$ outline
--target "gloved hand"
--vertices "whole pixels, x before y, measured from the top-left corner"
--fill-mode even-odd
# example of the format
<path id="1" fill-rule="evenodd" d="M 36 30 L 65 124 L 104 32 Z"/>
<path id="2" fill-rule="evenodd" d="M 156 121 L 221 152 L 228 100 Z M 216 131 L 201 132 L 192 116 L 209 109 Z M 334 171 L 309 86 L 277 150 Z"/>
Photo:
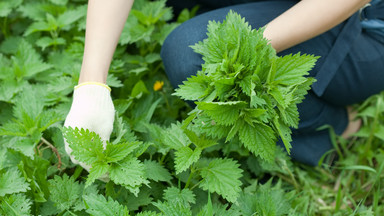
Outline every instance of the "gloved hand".
<path id="1" fill-rule="evenodd" d="M 72 105 L 69 113 L 66 118 L 64 125 L 65 127 L 69 127 L 75 128 L 75 127 L 87 129 L 96 132 L 104 142 L 104 148 L 105 146 L 105 141 L 108 141 L 112 132 L 114 119 L 115 109 L 110 94 L 111 89 L 105 84 L 94 82 L 85 82 L 87 83 L 82 83 L 75 87 Z M 72 150 L 64 139 L 66 153 L 67 151 L 73 163 L 79 164 L 89 172 L 91 167 L 88 165 L 78 161 L 71 155 Z"/>

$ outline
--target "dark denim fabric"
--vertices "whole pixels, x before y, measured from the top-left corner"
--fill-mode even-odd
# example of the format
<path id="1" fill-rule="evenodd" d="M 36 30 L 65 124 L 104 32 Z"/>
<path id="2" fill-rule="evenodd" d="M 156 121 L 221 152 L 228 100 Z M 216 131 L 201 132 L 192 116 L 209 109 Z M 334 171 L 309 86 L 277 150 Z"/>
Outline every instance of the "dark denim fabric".
<path id="1" fill-rule="evenodd" d="M 341 64 L 336 67 L 337 70 L 321 96 L 310 91 L 303 103 L 299 104 L 300 121 L 299 129 L 293 131 L 293 137 L 291 158 L 310 165 L 316 165 L 323 154 L 332 149 L 332 144 L 327 130 L 317 131 L 319 127 L 327 124 L 333 127 L 337 134 L 342 134 L 348 123 L 348 118 L 345 106 L 362 101 L 371 95 L 384 90 L 384 45 L 383 40 L 378 40 L 377 36 L 373 36 L 366 32 L 350 32 L 350 34 L 358 34 Z M 250 3 L 234 5 L 214 10 L 201 14 L 179 26 L 168 36 L 162 48 L 161 54 L 166 72 L 172 84 L 175 88 L 190 76 L 195 74 L 200 69 L 203 62 L 200 55 L 193 52 L 190 46 L 206 38 L 206 28 L 209 20 L 222 21 L 231 9 L 243 16 L 253 28 L 261 27 L 294 5 L 297 0 L 288 0 L 284 1 L 261 1 Z M 309 73 L 314 77 L 326 61 L 327 57 L 347 22 L 344 22 L 327 32 L 303 43 L 282 52 L 278 55 L 283 55 L 299 52 L 321 56 L 313 70 Z M 227 0 L 222 2 L 235 2 Z M 357 21 L 354 25 L 360 25 Z"/>

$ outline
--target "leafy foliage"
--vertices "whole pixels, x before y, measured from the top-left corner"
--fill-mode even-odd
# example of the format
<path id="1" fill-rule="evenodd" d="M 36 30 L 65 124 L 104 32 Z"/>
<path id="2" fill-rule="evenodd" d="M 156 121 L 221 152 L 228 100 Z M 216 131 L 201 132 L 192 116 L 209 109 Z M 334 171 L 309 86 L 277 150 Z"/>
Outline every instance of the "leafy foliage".
<path id="1" fill-rule="evenodd" d="M 125 207 L 121 205 L 117 202 L 109 198 L 108 201 L 104 196 L 98 195 L 96 195 L 92 194 L 94 195 L 84 196 L 84 197 L 87 207 L 87 213 L 91 214 L 92 215 L 100 215 L 98 214 L 113 216 L 113 215 L 117 215 L 128 216 L 129 212 L 126 207 Z"/>
<path id="2" fill-rule="evenodd" d="M 25 192 L 29 189 L 30 189 L 27 183 L 23 177 L 22 177 L 20 172 L 16 169 L 9 169 L 9 170 L 1 175 L 0 180 L 0 197 L 4 196 L 7 194 L 9 194 L 21 192 Z"/>
<path id="3" fill-rule="evenodd" d="M 24 194 L 13 194 L 8 197 L 4 199 L 0 202 L 0 213 L 3 215 L 15 216 L 18 215 L 27 216 L 31 214 L 30 208 L 32 203 Z"/>
<path id="4" fill-rule="evenodd" d="M 298 127 L 299 114 L 296 105 L 301 102 L 314 79 L 305 77 L 316 62 L 317 57 L 297 54 L 278 57 L 273 49 L 263 37 L 263 29 L 257 30 L 252 29 L 239 15 L 232 11 L 227 16 L 223 23 L 211 21 L 208 26 L 208 38 L 192 46 L 195 51 L 203 56 L 204 63 L 201 71 L 187 80 L 177 89 L 175 94 L 187 100 L 197 100 L 197 122 L 206 122 L 213 127 L 209 129 L 197 127 L 200 132 L 215 138 L 226 138 L 227 142 L 237 135 L 243 145 L 253 153 L 269 161 L 273 161 L 275 150 L 275 144 L 279 136 L 283 141 L 289 154 L 291 146 L 290 127 Z M 221 132 L 224 126 L 229 132 Z"/>
<path id="5" fill-rule="evenodd" d="M 206 189 L 211 192 L 216 192 L 221 195 L 226 199 L 231 202 L 235 202 L 241 190 L 240 185 L 241 187 L 241 182 L 239 179 L 241 176 L 242 169 L 239 169 L 239 165 L 235 162 L 229 159 L 214 159 L 207 165 L 209 166 L 202 168 L 201 175 L 203 179 L 200 186 L 204 189 Z"/>
<path id="6" fill-rule="evenodd" d="M 77 202 L 79 202 L 80 197 L 79 196 L 82 192 L 83 188 L 82 187 L 79 183 L 75 182 L 73 178 L 69 178 L 66 174 L 62 178 L 58 176 L 55 176 L 55 178 L 49 181 L 49 188 L 51 193 L 50 196 L 50 200 L 54 202 L 57 209 L 61 211 L 68 210 Z"/>
<path id="7" fill-rule="evenodd" d="M 253 188 L 246 188 L 250 190 L 242 193 L 238 201 L 239 205 L 235 207 L 244 215 L 252 215 L 256 214 L 276 216 L 281 215 L 286 215 L 286 212 L 288 212 L 290 207 L 290 203 L 288 199 L 284 196 L 284 192 L 279 185 L 275 186 L 276 187 L 271 187 L 271 180 L 269 182 L 259 187 L 255 190 L 255 192 Z M 252 187 L 253 185 L 249 186 Z"/>
<path id="8" fill-rule="evenodd" d="M 63 133 L 71 149 L 73 150 L 72 155 L 79 161 L 91 166 L 90 173 L 86 185 L 90 185 L 92 183 L 98 178 L 102 177 L 104 174 L 109 173 L 111 180 L 118 184 L 123 185 L 136 194 L 139 192 L 137 187 L 148 183 L 145 176 L 144 168 L 144 164 L 131 155 L 129 154 L 141 143 L 136 141 L 116 144 L 113 144 L 107 141 L 104 151 L 103 140 L 94 132 L 90 132 L 87 130 L 77 128 L 73 129 L 69 127 L 64 129 Z"/>
<path id="9" fill-rule="evenodd" d="M 383 184 L 384 154 L 383 150 L 384 94 L 375 95 L 356 107 L 363 122 L 362 128 L 352 140 L 345 140 L 334 135 L 335 151 L 324 156 L 321 166 L 314 168 L 292 162 L 286 152 L 290 148 L 291 128 L 298 124 L 297 104 L 302 101 L 314 80 L 306 76 L 317 57 L 299 54 L 278 57 L 262 36 L 263 29 L 253 29 L 238 15 L 231 12 L 223 23 L 211 22 L 208 27 L 208 39 L 191 47 L 203 56 L 205 62 L 201 71 L 187 80 L 175 93 L 165 75 L 159 52 L 166 36 L 182 22 L 194 16 L 197 8 L 182 11 L 178 17 L 173 17 L 173 12 L 164 0 L 158 1 L 136 0 L 118 45 L 110 69 L 107 82 L 112 88 L 116 117 L 110 142 L 103 143 L 95 133 L 82 129 L 62 128 L 63 121 L 70 108 L 73 86 L 77 84 L 83 54 L 86 6 L 86 0 L 15 0 L 0 2 L 0 215 L 139 215 L 143 216 L 188 215 L 222 215 L 383 215 Z M 91 166 L 89 173 L 71 162 L 64 148 L 64 138 L 71 144 L 75 158 Z M 196 101 L 197 107 L 192 111 L 181 98 Z M 275 147 L 276 139 L 282 139 L 286 145 L 285 150 Z M 335 154 L 340 159 L 333 161 Z"/>

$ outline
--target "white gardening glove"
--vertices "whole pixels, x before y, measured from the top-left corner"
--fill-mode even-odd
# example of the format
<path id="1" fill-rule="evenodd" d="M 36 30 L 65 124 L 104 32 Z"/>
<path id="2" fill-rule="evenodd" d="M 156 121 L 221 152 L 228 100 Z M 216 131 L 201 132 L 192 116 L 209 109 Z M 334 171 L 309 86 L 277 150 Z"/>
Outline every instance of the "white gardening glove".
<path id="1" fill-rule="evenodd" d="M 79 128 L 83 128 L 97 133 L 104 142 L 104 149 L 105 147 L 105 141 L 109 140 L 113 127 L 115 109 L 110 94 L 111 89 L 105 84 L 94 82 L 85 82 L 87 83 L 82 83 L 75 87 L 72 105 L 69 113 L 66 118 L 64 125 L 66 127 Z M 68 153 L 73 163 L 79 164 L 89 172 L 91 167 L 88 165 L 78 161 L 71 155 L 72 150 L 64 139 L 66 153 Z"/>

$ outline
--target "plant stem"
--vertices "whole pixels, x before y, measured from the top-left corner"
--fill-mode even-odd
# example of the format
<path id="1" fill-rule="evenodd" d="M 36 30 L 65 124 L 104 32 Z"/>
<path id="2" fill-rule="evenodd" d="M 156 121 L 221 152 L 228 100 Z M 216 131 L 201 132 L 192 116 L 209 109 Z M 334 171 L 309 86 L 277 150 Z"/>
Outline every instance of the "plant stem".
<path id="1" fill-rule="evenodd" d="M 193 167 L 191 167 L 191 171 L 185 186 L 184 189 L 188 188 L 191 180 L 192 180 L 193 175 L 195 171 Z"/>
<path id="2" fill-rule="evenodd" d="M 80 176 L 82 171 L 83 171 L 83 167 L 81 166 L 76 166 L 76 168 L 74 174 L 71 176 L 75 179 L 76 179 Z"/>
<path id="3" fill-rule="evenodd" d="M 167 154 L 164 154 L 161 158 L 159 162 L 160 165 L 162 165 L 164 161 Z"/>
<path id="4" fill-rule="evenodd" d="M 56 155 L 58 159 L 58 163 L 57 168 L 60 169 L 62 164 L 61 157 L 56 147 L 54 146 L 48 141 L 43 137 L 41 137 L 41 141 L 49 147 Z"/>
<path id="5" fill-rule="evenodd" d="M 200 180 L 199 182 L 191 187 L 190 190 L 192 190 L 202 182 Z"/>
<path id="6" fill-rule="evenodd" d="M 375 115 L 373 123 L 372 130 L 371 130 L 369 138 L 366 144 L 366 147 L 363 156 L 363 158 L 367 158 L 368 157 L 368 153 L 371 148 L 374 137 L 377 127 L 379 124 L 379 120 L 380 110 L 382 109 L 384 101 L 383 101 L 382 97 L 378 97 L 375 106 Z"/>
<path id="7" fill-rule="evenodd" d="M 164 92 L 162 90 L 160 93 L 163 97 L 166 103 L 167 108 L 169 112 L 171 112 L 171 108 L 169 104 L 169 102 Z"/>
<path id="8" fill-rule="evenodd" d="M 7 28 L 8 30 L 7 23 L 7 17 L 4 17 L 3 25 L 1 29 L 2 29 L 2 32 L 5 38 L 7 38 L 9 36 L 8 33 Z"/>
<path id="9" fill-rule="evenodd" d="M 284 162 L 283 169 L 285 169 L 288 173 L 290 177 L 292 180 L 292 182 L 296 190 L 299 190 L 300 188 L 300 187 L 297 182 L 293 174 L 287 165 L 285 161 Z"/>

